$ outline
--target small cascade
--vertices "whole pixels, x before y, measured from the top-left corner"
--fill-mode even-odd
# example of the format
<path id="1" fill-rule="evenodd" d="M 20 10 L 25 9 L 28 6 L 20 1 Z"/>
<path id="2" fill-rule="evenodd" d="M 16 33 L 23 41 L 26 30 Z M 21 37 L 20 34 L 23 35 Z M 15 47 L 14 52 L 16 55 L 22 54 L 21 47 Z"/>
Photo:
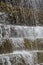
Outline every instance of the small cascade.
<path id="1" fill-rule="evenodd" d="M 1 23 L 0 28 L 0 38 L 3 38 L 1 37 L 6 38 L 27 38 L 34 39 L 39 38 L 43 38 L 43 27 L 38 26 L 36 27 L 24 26 L 16 25 L 18 26 L 14 25 L 16 26 L 12 25 L 2 25 Z"/>
<path id="2" fill-rule="evenodd" d="M 21 65 L 34 65 L 33 61 L 34 62 L 34 60 L 36 55 L 35 55 L 36 53 L 33 53 L 33 52 L 28 52 L 28 51 L 26 52 L 26 51 L 22 51 L 22 52 L 21 51 L 14 51 L 12 54 L 9 55 L 9 54 L 6 56 L 6 54 L 5 55 L 1 55 L 1 58 L 0 61 L 1 61 L 1 64 L 3 62 L 3 64 L 2 65 L 13 65 L 13 64 L 16 64 L 16 65 L 21 64 Z M 33 54 L 34 54 L 34 57 L 33 57 Z M 1 61 L 3 59 L 3 61 Z M 34 59 L 33 59 L 34 58 Z"/>
<path id="3" fill-rule="evenodd" d="M 7 65 L 11 65 L 11 63 L 9 57 L 8 57 L 6 58 L 5 58 L 7 62 Z"/>
<path id="4" fill-rule="evenodd" d="M 11 65 L 11 63 L 8 56 L 4 56 L 6 57 L 2 57 L 0 60 L 1 61 L 0 64 L 5 65 Z"/>
<path id="5" fill-rule="evenodd" d="M 0 0 L 0 65 L 43 65 L 43 0 Z"/>

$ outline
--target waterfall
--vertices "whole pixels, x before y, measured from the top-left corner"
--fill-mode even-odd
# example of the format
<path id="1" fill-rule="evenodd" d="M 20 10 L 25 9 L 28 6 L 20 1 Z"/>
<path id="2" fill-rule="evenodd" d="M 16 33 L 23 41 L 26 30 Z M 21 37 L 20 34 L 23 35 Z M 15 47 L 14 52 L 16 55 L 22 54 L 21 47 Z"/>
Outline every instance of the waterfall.
<path id="1" fill-rule="evenodd" d="M 43 0 L 1 0 L 3 1 L 0 0 L 0 65 L 43 65 Z"/>
<path id="2" fill-rule="evenodd" d="M 9 59 L 9 57 L 6 58 L 7 64 L 7 65 L 11 65 L 11 63 Z"/>
<path id="3" fill-rule="evenodd" d="M 18 26 L 14 25 L 16 26 L 12 25 L 2 25 L 1 23 L 0 28 L 1 33 L 0 31 L 0 33 L 1 37 L 0 38 L 4 37 L 5 38 L 6 37 L 7 38 L 11 38 L 9 37 L 13 38 L 11 37 L 16 38 L 14 37 L 19 38 L 21 37 L 22 38 L 28 38 L 32 39 L 37 38 L 43 38 L 43 27 L 38 26 L 36 27 L 23 26 L 18 25 L 20 26 Z"/>
<path id="4" fill-rule="evenodd" d="M 2 63 L 2 65 L 11 65 L 11 63 L 8 56 L 3 57 L 0 59 L 1 62 L 0 63 Z M 1 60 L 2 60 L 2 61 Z"/>
<path id="5" fill-rule="evenodd" d="M 16 65 L 20 63 L 20 64 L 25 65 L 25 64 L 28 65 L 29 64 L 30 65 L 34 65 L 33 61 L 34 63 L 34 59 L 33 58 L 35 58 L 36 54 L 37 53 L 33 52 L 35 53 L 31 52 L 26 51 L 28 52 L 24 51 L 20 52 L 22 51 L 16 51 L 11 54 L 6 56 L 6 53 L 5 55 L 1 55 L 1 57 L 0 62 L 3 58 L 3 61 L 0 63 L 4 62 L 3 63 L 2 65 L 13 65 L 12 63 L 15 59 L 15 63 L 14 64 L 16 64 Z M 34 57 L 33 56 L 34 53 Z M 12 62 L 11 63 L 11 61 L 12 61 Z"/>

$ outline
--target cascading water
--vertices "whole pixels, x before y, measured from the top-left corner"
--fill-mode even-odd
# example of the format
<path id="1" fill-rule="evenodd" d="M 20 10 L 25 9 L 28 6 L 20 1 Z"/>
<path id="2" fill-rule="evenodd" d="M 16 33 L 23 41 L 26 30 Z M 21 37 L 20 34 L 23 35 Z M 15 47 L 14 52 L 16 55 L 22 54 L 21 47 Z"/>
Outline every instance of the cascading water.
<path id="1" fill-rule="evenodd" d="M 43 65 L 43 52 L 40 51 L 43 51 L 43 0 L 1 0 L 0 3 L 1 1 L 0 6 L 0 65 Z"/>
<path id="2" fill-rule="evenodd" d="M 21 65 L 34 65 L 34 63 L 36 63 L 37 61 L 34 61 L 35 56 L 37 56 L 37 54 L 35 52 L 33 53 L 33 52 L 28 52 L 28 51 L 27 52 L 26 51 L 22 51 L 22 52 L 21 51 L 15 51 L 12 54 L 4 54 L 4 55 L 0 55 L 1 57 L 0 57 L 1 58 L 0 60 L 1 60 L 1 63 L 5 65 L 7 64 L 7 65 L 13 65 L 13 62 L 14 62 L 14 64 L 18 65 L 18 64 L 21 64 Z M 34 55 L 34 57 L 33 56 Z M 7 63 L 5 64 L 5 63 Z M 35 55 L 34 54 L 35 54 Z M 31 60 L 31 61 L 30 61 Z"/>

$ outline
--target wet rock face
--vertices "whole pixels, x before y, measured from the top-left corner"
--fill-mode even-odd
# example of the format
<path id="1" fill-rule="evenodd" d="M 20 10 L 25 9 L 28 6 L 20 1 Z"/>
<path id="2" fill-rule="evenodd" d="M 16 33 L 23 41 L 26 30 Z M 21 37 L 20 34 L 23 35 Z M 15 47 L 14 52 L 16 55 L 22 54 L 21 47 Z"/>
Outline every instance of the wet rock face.
<path id="1" fill-rule="evenodd" d="M 8 53 L 13 52 L 13 48 L 14 50 L 13 46 L 12 41 L 6 39 L 6 40 L 2 42 L 2 45 L 0 45 L 0 54 L 4 53 Z"/>
<path id="2" fill-rule="evenodd" d="M 0 65 L 43 65 L 43 53 L 38 51 L 42 50 L 41 51 L 43 50 L 43 27 L 39 27 L 42 26 L 43 26 L 43 0 L 0 0 L 1 1 L 0 4 Z M 37 27 L 34 27 L 35 26 Z"/>
<path id="3" fill-rule="evenodd" d="M 35 51 L 39 50 L 43 50 L 43 39 L 37 39 L 32 41 L 32 40 L 24 38 L 25 39 L 21 38 L 22 39 L 18 38 L 17 39 L 15 38 L 10 38 L 12 39 L 7 39 L 9 40 L 5 39 L 1 40 L 4 42 L 0 42 L 1 43 L 0 46 L 0 53 L 10 53 L 15 51 L 16 50 L 27 50 L 29 51 L 32 50 L 30 51 L 37 50 Z"/>
<path id="4" fill-rule="evenodd" d="M 23 15 L 23 13 L 22 14 L 19 12 L 17 15 L 16 14 L 6 14 L 6 13 L 3 12 L 2 15 L 0 15 L 1 17 L 0 17 L 0 23 L 2 23 L 2 24 L 5 23 L 5 24 L 12 24 L 15 25 L 16 24 L 17 25 L 18 24 L 18 25 L 33 25 L 32 19 L 30 18 L 31 15 L 27 17 L 26 17 L 27 15 L 26 16 L 24 15 L 24 17 L 22 16 Z M 27 19 L 27 21 L 25 19 Z M 3 13 L 5 13 L 3 14 Z M 1 13 L 1 12 L 0 12 Z M 24 17 L 25 17 L 25 18 Z M 32 22 L 32 23 L 31 22 Z"/>
<path id="5" fill-rule="evenodd" d="M 40 63 L 40 65 L 43 65 L 43 52 L 39 53 L 41 52 L 37 53 L 38 55 L 38 63 Z"/>
<path id="6" fill-rule="evenodd" d="M 33 25 L 33 14 L 31 8 L 29 11 L 29 8 L 23 8 L 20 6 L 16 6 L 18 5 L 14 6 L 10 5 L 12 4 L 8 4 L 1 2 L 0 5 L 0 12 L 1 10 L 0 14 L 2 12 L 3 13 L 4 11 L 4 14 L 1 15 L 0 20 L 1 22 L 0 23 L 10 24 L 23 25 Z M 6 6 L 5 7 L 5 5 L 6 5 Z"/>
<path id="7" fill-rule="evenodd" d="M 35 40 L 35 42 L 36 46 L 37 44 L 37 49 L 39 50 L 43 50 L 43 39 L 39 39 Z"/>
<path id="8" fill-rule="evenodd" d="M 12 24 L 12 25 L 29 25 L 29 26 L 35 25 L 36 26 L 36 25 L 39 25 L 40 26 L 43 25 L 43 12 L 42 11 L 38 13 L 36 12 L 37 13 L 37 16 L 36 16 L 37 22 L 36 21 L 35 22 L 33 16 L 34 14 L 32 12 L 29 13 L 29 12 L 26 12 L 24 11 L 24 13 L 21 14 L 20 12 L 18 14 L 16 13 L 16 14 L 14 13 L 14 14 L 8 14 L 4 12 L 0 12 L 0 22 L 2 24 L 4 23 L 4 24 Z M 30 14 L 30 15 L 27 15 L 27 14 Z M 37 18 L 38 15 L 38 18 Z M 31 14 L 30 13 L 31 13 Z M 23 16 L 22 16 L 23 15 Z"/>
<path id="9" fill-rule="evenodd" d="M 43 10 L 41 11 L 39 11 L 38 15 L 40 26 L 42 24 L 43 26 L 43 21 L 42 23 L 43 19 Z"/>
<path id="10" fill-rule="evenodd" d="M 4 11 L 4 14 L 1 15 L 0 20 L 1 23 L 5 22 L 3 23 L 7 24 L 11 24 L 22 25 L 27 25 L 31 26 L 36 25 L 34 26 L 39 25 L 39 26 L 43 25 L 43 13 L 42 15 L 43 11 L 42 5 L 43 5 L 42 3 L 41 5 L 41 1 L 38 1 L 36 0 L 36 3 L 35 1 L 28 1 L 27 4 L 29 2 L 28 9 L 26 6 L 25 8 L 26 4 L 24 7 L 21 7 L 21 5 L 19 6 L 17 6 L 17 4 L 14 6 L 11 5 L 13 4 L 7 4 L 2 2 L 0 5 L 0 12 L 1 10 L 0 14 L 2 11 L 2 14 Z M 40 8 L 39 6 L 40 4 Z M 40 9 L 41 7 L 42 9 Z M 16 2 L 17 2 L 17 1 L 16 0 Z M 25 2 L 24 1 L 24 3 L 25 3 Z M 21 4 L 21 3 L 20 2 L 20 4 Z M 6 6 L 5 7 L 5 5 L 6 5 Z M 32 7 L 31 8 L 31 6 L 32 6 Z M 38 8 L 37 9 L 37 7 L 38 7 Z M 34 8 L 35 8 L 35 9 L 34 10 Z M 12 11 L 12 12 L 11 13 L 11 11 Z M 7 12 L 7 13 L 6 14 L 6 12 Z"/>
<path id="11" fill-rule="evenodd" d="M 37 39 L 33 41 L 28 39 L 24 39 L 24 45 L 25 49 L 32 50 L 43 50 L 43 39 Z"/>
<path id="12" fill-rule="evenodd" d="M 43 0 L 33 0 L 35 1 L 31 0 L 0 0 L 0 1 L 8 3 L 6 2 L 8 2 L 12 4 L 12 5 L 16 5 L 19 6 L 17 5 L 25 7 L 31 7 L 29 6 L 34 7 L 35 7 L 35 4 L 37 8 L 38 8 L 42 7 L 43 3 Z"/>

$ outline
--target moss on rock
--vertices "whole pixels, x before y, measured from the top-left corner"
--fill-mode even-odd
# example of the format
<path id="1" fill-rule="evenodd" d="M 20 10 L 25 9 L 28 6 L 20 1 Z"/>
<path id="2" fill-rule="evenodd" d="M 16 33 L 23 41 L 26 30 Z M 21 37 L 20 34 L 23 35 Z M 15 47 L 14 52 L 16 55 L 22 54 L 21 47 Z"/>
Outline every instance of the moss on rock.
<path id="1" fill-rule="evenodd" d="M 24 39 L 24 45 L 25 49 L 32 50 L 32 41 L 28 39 Z"/>
<path id="2" fill-rule="evenodd" d="M 8 39 L 7 41 L 7 39 L 3 41 L 2 44 L 1 46 L 0 44 L 0 54 L 5 53 L 9 53 L 13 52 L 14 48 L 14 44 Z"/>
<path id="3" fill-rule="evenodd" d="M 33 17 L 33 13 L 32 9 L 28 8 L 24 8 L 23 6 L 23 8 L 20 6 L 14 6 L 11 4 L 7 4 L 3 2 L 1 2 L 0 5 L 0 12 L 3 12 L 8 13 L 8 17 L 11 22 L 13 22 L 14 20 L 14 23 L 18 24 L 22 24 L 20 25 L 24 24 L 29 25 L 33 25 L 33 19 L 34 21 Z M 16 23 L 15 21 L 16 20 Z"/>
<path id="4" fill-rule="evenodd" d="M 37 53 L 38 57 L 38 63 L 43 63 L 43 52 L 39 52 Z"/>

